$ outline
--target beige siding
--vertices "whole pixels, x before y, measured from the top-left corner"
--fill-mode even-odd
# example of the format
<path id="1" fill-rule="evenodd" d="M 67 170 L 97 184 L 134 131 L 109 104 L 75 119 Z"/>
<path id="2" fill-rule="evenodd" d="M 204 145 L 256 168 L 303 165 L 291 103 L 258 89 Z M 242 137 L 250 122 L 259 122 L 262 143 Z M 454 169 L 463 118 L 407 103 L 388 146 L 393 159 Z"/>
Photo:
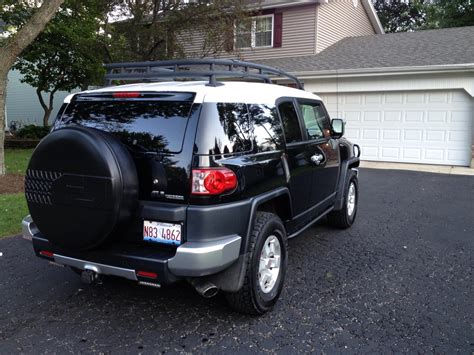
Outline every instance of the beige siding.
<path id="1" fill-rule="evenodd" d="M 199 31 L 195 31 L 191 33 L 184 33 L 178 37 L 178 40 L 182 46 L 185 57 L 190 58 L 199 58 L 204 56 L 205 48 L 205 43 L 204 36 Z"/>
<path id="2" fill-rule="evenodd" d="M 329 3 L 320 5 L 318 8 L 317 20 L 318 18 L 317 35 L 317 44 L 316 48 L 318 53 L 342 39 L 348 37 L 352 37 L 370 35 L 374 35 L 375 31 L 371 23 L 364 7 L 360 0 L 357 0 L 357 5 L 355 8 L 353 0 L 329 0 Z"/>
<path id="3" fill-rule="evenodd" d="M 257 48 L 249 50 L 240 50 L 240 56 L 244 59 L 248 60 L 274 58 L 288 57 L 314 54 L 315 48 L 316 13 L 316 5 L 311 5 L 285 9 L 283 12 L 282 39 L 282 48 Z"/>
<path id="4" fill-rule="evenodd" d="M 308 5 L 284 9 L 283 15 L 282 36 L 282 47 L 278 48 L 265 48 L 243 49 L 236 51 L 235 55 L 228 53 L 221 53 L 221 57 L 233 57 L 237 56 L 243 59 L 248 60 L 274 58 L 288 57 L 314 54 L 316 46 L 316 5 Z M 213 55 L 205 50 L 205 42 L 203 37 L 199 32 L 194 32 L 193 34 L 182 34 L 184 54 L 188 57 L 200 57 L 204 55 Z"/>

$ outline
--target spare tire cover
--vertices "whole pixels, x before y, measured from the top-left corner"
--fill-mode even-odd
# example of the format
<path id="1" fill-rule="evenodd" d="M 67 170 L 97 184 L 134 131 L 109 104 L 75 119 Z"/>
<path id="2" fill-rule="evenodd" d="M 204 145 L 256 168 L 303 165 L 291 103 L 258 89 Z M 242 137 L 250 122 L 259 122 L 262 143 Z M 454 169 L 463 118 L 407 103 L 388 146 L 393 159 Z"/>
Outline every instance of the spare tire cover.
<path id="1" fill-rule="evenodd" d="M 99 245 L 112 235 L 117 226 L 124 224 L 131 216 L 138 202 L 138 180 L 135 164 L 126 147 L 112 135 L 95 129 L 82 127 L 68 127 L 53 131 L 43 139 L 34 151 L 27 170 L 25 181 L 25 193 L 30 213 L 39 230 L 51 243 L 68 249 L 81 250 L 89 249 Z"/>

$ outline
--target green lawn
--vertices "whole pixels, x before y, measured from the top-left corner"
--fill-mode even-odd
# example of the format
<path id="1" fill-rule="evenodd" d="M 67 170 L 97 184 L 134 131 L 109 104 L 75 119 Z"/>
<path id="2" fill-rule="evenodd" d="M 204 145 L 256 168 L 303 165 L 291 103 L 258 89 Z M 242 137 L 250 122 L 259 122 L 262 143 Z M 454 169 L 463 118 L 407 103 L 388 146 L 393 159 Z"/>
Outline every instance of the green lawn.
<path id="1" fill-rule="evenodd" d="M 0 195 L 0 238 L 11 235 L 19 234 L 21 231 L 21 222 L 24 217 L 28 214 L 28 211 L 25 198 L 23 193 L 18 193 L 16 194 L 8 194 Z"/>
<path id="2" fill-rule="evenodd" d="M 28 163 L 34 149 L 5 149 L 5 157 L 6 169 L 8 174 L 19 174 L 24 175 L 27 168 Z"/>
<path id="3" fill-rule="evenodd" d="M 14 194 L 6 194 L 0 195 L 0 238 L 11 235 L 19 234 L 21 231 L 21 221 L 28 213 L 28 211 L 25 198 L 23 193 L 18 193 Z M 33 150 L 31 149 L 7 149 L 5 152 L 5 158 L 7 174 L 17 174 L 24 175 Z"/>

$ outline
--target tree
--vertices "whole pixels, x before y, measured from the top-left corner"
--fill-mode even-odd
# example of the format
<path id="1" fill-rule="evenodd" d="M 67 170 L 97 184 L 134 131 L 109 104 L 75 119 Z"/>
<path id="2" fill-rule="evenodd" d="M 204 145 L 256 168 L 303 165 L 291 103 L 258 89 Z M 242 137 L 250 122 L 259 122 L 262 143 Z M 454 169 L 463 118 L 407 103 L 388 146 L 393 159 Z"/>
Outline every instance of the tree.
<path id="1" fill-rule="evenodd" d="M 18 32 L 10 36 L 6 41 L 1 44 L 0 51 L 0 176 L 5 174 L 4 154 L 5 120 L 6 88 L 7 84 L 8 73 L 18 57 L 35 38 L 40 34 L 62 4 L 65 0 L 44 0 L 40 8 L 33 6 L 34 10 L 29 18 L 23 25 L 19 27 Z M 8 11 L 14 11 L 16 5 L 23 3 L 33 3 L 30 1 L 23 1 L 19 0 L 13 1 L 8 1 L 4 0 L 0 2 L 0 15 Z"/>
<path id="2" fill-rule="evenodd" d="M 474 1 L 470 0 L 452 0 L 448 1 L 442 0 L 435 0 L 426 6 L 427 20 L 423 28 L 444 28 L 453 27 L 474 26 Z"/>
<path id="3" fill-rule="evenodd" d="M 102 83 L 104 71 L 102 65 L 103 57 L 99 47 L 99 31 L 104 8 L 100 6 L 104 1 L 86 0 L 66 0 L 55 17 L 47 26 L 44 32 L 40 34 L 32 44 L 27 48 L 13 67 L 19 70 L 23 75 L 22 81 L 34 87 L 40 103 L 44 111 L 43 125 L 48 126 L 51 113 L 53 109 L 54 96 L 57 91 L 70 91 L 79 87 L 85 89 L 91 84 Z"/>
<path id="4" fill-rule="evenodd" d="M 386 32 L 396 32 L 411 31 L 419 29 L 426 29 L 455 27 L 470 26 L 474 25 L 474 1 L 470 0 L 403 0 L 373 0 L 374 6 L 378 13 L 379 17 Z"/>
<path id="5" fill-rule="evenodd" d="M 374 6 L 386 33 L 412 31 L 420 27 L 424 23 L 426 16 L 423 5 L 424 0 L 406 1 L 408 0 L 373 0 Z"/>
<path id="6" fill-rule="evenodd" d="M 173 0 L 125 0 L 114 4 L 112 12 L 119 21 L 105 24 L 107 61 L 139 60 L 141 61 L 167 59 L 185 56 L 182 43 L 197 33 L 203 37 L 204 46 L 200 50 L 199 57 L 212 56 L 223 51 L 233 49 L 233 36 L 234 24 L 239 21 L 244 21 L 248 16 L 247 0 L 221 0 L 188 2 Z"/>

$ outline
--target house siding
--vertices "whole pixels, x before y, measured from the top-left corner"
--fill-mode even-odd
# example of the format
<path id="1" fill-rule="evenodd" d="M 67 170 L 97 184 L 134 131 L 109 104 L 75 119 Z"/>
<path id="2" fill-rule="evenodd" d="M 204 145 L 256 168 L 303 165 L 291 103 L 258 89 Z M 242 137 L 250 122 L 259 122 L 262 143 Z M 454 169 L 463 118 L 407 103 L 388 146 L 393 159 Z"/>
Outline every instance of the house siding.
<path id="1" fill-rule="evenodd" d="M 193 32 L 186 32 L 178 35 L 178 41 L 182 46 L 183 52 L 186 58 L 199 58 L 204 56 L 204 46 L 205 42 L 204 37 L 200 32 L 195 31 Z"/>
<path id="2" fill-rule="evenodd" d="M 368 16 L 365 8 L 360 0 L 357 0 L 357 5 L 355 8 L 353 0 L 330 0 L 327 4 L 323 4 L 318 7 L 317 16 L 317 38 L 316 53 L 320 52 L 344 38 L 370 35 L 374 35 L 375 31 Z"/>
<path id="3" fill-rule="evenodd" d="M 16 69 L 9 72 L 8 78 L 6 104 L 7 124 L 13 121 L 17 121 L 24 125 L 31 124 L 42 125 L 42 123 L 44 112 L 37 97 L 35 88 L 25 83 L 20 82 L 22 75 Z M 58 111 L 62 104 L 65 98 L 70 93 L 62 91 L 58 91 L 55 95 L 53 105 L 54 109 L 50 117 L 49 123 L 51 124 L 56 116 Z"/>
<path id="4" fill-rule="evenodd" d="M 316 38 L 315 34 L 316 28 L 316 17 L 317 5 L 308 5 L 284 9 L 283 13 L 282 34 L 282 47 L 278 48 L 268 48 L 240 49 L 239 56 L 246 60 L 289 57 L 315 54 Z"/>
<path id="5" fill-rule="evenodd" d="M 317 4 L 286 8 L 282 11 L 283 15 L 282 34 L 282 46 L 278 48 L 264 48 L 244 49 L 236 50 L 234 54 L 228 53 L 223 53 L 219 56 L 223 58 L 237 57 L 248 60 L 289 57 L 315 54 L 316 46 L 316 14 Z M 213 55 L 204 51 L 204 37 L 199 33 L 184 33 L 179 37 L 183 44 L 183 50 L 186 57 L 200 57 Z"/>

